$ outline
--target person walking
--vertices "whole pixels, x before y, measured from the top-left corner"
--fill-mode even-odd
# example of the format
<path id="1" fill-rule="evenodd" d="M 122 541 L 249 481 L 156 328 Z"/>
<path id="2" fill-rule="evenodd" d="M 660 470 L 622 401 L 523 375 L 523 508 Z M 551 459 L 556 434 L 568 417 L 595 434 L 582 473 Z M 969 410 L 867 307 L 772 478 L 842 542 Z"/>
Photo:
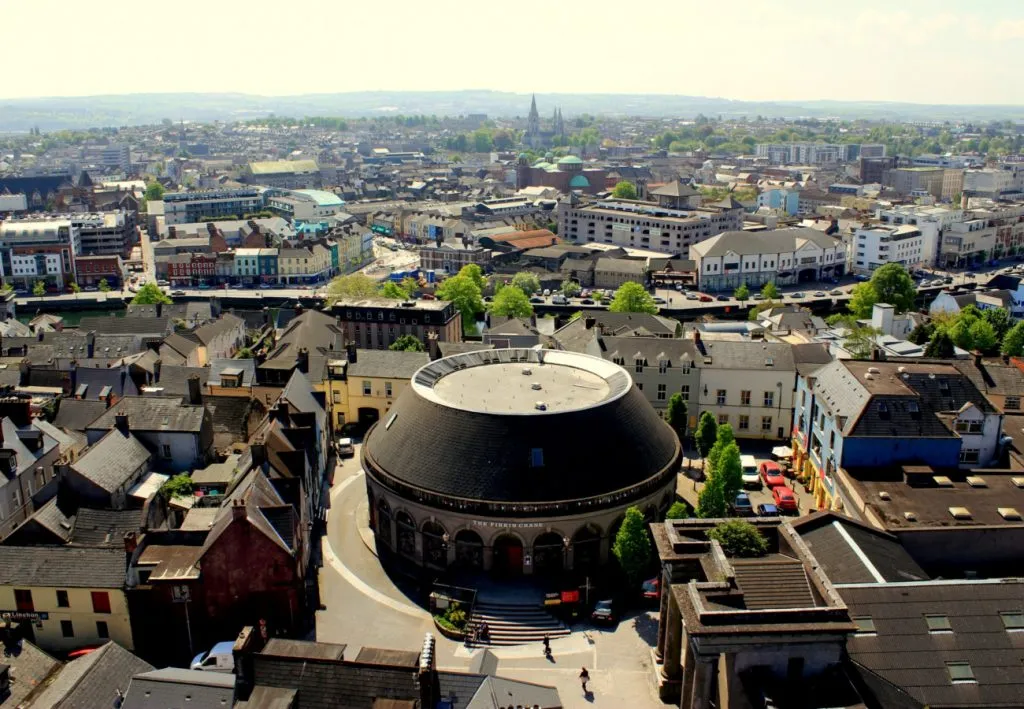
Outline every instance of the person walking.
<path id="1" fill-rule="evenodd" d="M 545 657 L 550 657 L 551 654 L 549 637 L 546 633 L 543 638 L 543 642 L 544 652 Z"/>
<path id="2" fill-rule="evenodd" d="M 588 693 L 587 685 L 590 678 L 589 673 L 585 667 L 583 667 L 579 676 L 581 682 L 582 690 L 584 694 Z"/>

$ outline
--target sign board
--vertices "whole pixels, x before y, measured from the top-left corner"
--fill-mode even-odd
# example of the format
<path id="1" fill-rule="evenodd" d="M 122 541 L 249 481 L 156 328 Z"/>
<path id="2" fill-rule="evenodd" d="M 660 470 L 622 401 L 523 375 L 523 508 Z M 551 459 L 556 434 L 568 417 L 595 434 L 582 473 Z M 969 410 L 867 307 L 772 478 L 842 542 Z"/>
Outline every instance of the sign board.
<path id="1" fill-rule="evenodd" d="M 191 595 L 190 588 L 186 585 L 174 585 L 172 588 L 172 601 L 176 603 L 185 603 L 191 601 Z"/>
<path id="2" fill-rule="evenodd" d="M 43 621 L 48 620 L 48 613 L 44 612 L 9 611 L 0 611 L 0 620 L 17 622 L 24 621 Z"/>

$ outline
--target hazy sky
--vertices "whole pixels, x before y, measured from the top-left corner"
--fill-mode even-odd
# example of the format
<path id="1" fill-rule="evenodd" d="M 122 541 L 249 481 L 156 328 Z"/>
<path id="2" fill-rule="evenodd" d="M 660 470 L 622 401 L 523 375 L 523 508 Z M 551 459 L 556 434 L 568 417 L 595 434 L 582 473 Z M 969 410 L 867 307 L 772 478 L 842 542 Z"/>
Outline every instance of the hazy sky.
<path id="1" fill-rule="evenodd" d="M 121 0 L 0 0 L 5 62 L 0 97 L 194 91 L 274 95 L 371 90 L 425 90 L 490 89 L 523 92 L 666 93 L 763 100 L 817 99 L 910 101 L 928 103 L 1024 103 L 1024 3 L 1020 0 L 855 0 L 646 0 L 519 0 L 510 3 L 497 0 L 183 0 L 131 3 Z"/>

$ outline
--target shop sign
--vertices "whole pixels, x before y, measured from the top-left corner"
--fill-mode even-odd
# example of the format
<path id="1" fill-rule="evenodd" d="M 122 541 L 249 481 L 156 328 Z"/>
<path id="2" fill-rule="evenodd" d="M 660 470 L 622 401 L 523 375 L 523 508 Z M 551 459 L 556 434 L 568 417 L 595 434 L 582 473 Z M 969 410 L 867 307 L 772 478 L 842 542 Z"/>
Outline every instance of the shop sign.
<path id="1" fill-rule="evenodd" d="M 491 527 L 515 529 L 534 528 L 538 528 L 544 525 L 539 522 L 512 522 L 502 521 L 480 520 L 473 520 L 471 523 L 472 526 L 481 527 Z"/>
<path id="2" fill-rule="evenodd" d="M 17 622 L 24 621 L 35 621 L 35 622 L 48 620 L 48 613 L 44 612 L 39 613 L 35 612 L 15 611 L 0 611 L 0 620 Z"/>

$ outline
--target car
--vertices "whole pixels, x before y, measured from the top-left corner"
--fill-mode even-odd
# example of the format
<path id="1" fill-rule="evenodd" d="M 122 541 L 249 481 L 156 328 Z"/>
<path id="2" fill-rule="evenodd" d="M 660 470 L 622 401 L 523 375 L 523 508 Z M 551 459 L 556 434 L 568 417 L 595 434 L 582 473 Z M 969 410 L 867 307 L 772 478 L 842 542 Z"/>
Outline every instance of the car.
<path id="1" fill-rule="evenodd" d="M 696 294 L 691 292 L 686 294 L 685 297 L 687 300 L 691 300 L 694 301 L 699 300 L 699 298 Z"/>
<path id="2" fill-rule="evenodd" d="M 19 288 L 14 290 L 15 295 L 20 297 L 27 296 L 29 292 L 28 290 L 21 288 Z"/>
<path id="3" fill-rule="evenodd" d="M 161 287 L 167 287 L 170 285 L 169 281 L 165 280 L 157 280 L 157 285 Z"/>
<path id="4" fill-rule="evenodd" d="M 236 289 L 236 290 L 244 288 L 243 284 L 237 283 L 233 283 L 235 284 L 230 284 L 228 287 L 231 289 Z"/>
<path id="5" fill-rule="evenodd" d="M 796 299 L 802 298 L 806 297 L 806 294 L 802 292 L 798 291 L 788 294 L 788 297 Z"/>
<path id="6" fill-rule="evenodd" d="M 641 586 L 642 595 L 645 600 L 651 600 L 656 601 L 660 600 L 660 577 L 653 577 L 643 582 Z"/>
<path id="7" fill-rule="evenodd" d="M 545 297 L 549 297 L 551 294 L 551 290 L 549 289 L 544 289 L 543 292 L 543 296 Z"/>
<path id="8" fill-rule="evenodd" d="M 799 508 L 798 502 L 793 490 L 784 485 L 772 488 L 772 497 L 775 505 L 780 512 L 797 514 Z"/>
<path id="9" fill-rule="evenodd" d="M 713 302 L 713 299 L 710 295 L 702 294 L 697 298 L 701 302 Z"/>
<path id="10" fill-rule="evenodd" d="M 730 300 L 729 296 L 723 295 L 717 295 L 715 299 L 718 301 L 721 301 L 726 302 Z"/>
<path id="11" fill-rule="evenodd" d="M 965 278 L 976 278 L 977 274 L 973 272 L 967 272 L 964 274 Z"/>
<path id="12" fill-rule="evenodd" d="M 209 284 L 205 283 L 201 283 L 196 287 L 200 290 L 208 290 L 212 287 Z"/>
<path id="13" fill-rule="evenodd" d="M 826 293 L 822 291 L 817 291 L 813 293 L 814 298 L 815 297 L 825 297 Z"/>
<path id="14" fill-rule="evenodd" d="M 682 284 L 678 282 L 674 284 L 673 288 L 677 291 L 681 291 L 684 289 L 683 288 Z"/>
<path id="15" fill-rule="evenodd" d="M 753 507 L 749 495 L 744 492 L 740 492 L 734 498 L 730 506 L 734 516 L 752 516 L 753 512 Z"/>
<path id="16" fill-rule="evenodd" d="M 337 443 L 337 451 L 339 456 L 344 457 L 353 457 L 355 452 L 352 438 L 340 438 Z"/>
<path id="17" fill-rule="evenodd" d="M 741 455 L 741 463 L 742 473 L 741 471 L 742 484 L 744 488 L 752 488 L 759 489 L 761 486 L 761 479 L 758 473 L 758 468 L 756 460 L 753 455 Z"/>
<path id="18" fill-rule="evenodd" d="M 756 513 L 758 517 L 775 517 L 779 516 L 779 511 L 775 504 L 768 503 L 762 503 L 757 506 Z"/>
<path id="19" fill-rule="evenodd" d="M 182 297 L 186 295 L 185 291 L 181 290 L 173 290 L 172 292 L 171 290 L 171 295 L 175 297 Z"/>
<path id="20" fill-rule="evenodd" d="M 536 304 L 542 304 L 545 302 L 543 298 L 538 296 L 534 296 L 529 299 L 529 302 Z"/>
<path id="21" fill-rule="evenodd" d="M 82 288 L 83 291 L 88 292 L 97 292 L 100 290 L 97 286 L 89 285 L 91 286 L 86 286 Z"/>
<path id="22" fill-rule="evenodd" d="M 615 604 L 612 599 L 598 600 L 591 614 L 591 622 L 595 624 L 612 625 L 618 622 L 618 615 L 615 608 Z"/>
<path id="23" fill-rule="evenodd" d="M 760 465 L 758 470 L 760 479 L 762 479 L 765 485 L 771 489 L 780 486 L 786 486 L 786 481 L 782 469 L 775 461 L 763 461 Z"/>
<path id="24" fill-rule="evenodd" d="M 944 283 L 949 284 L 953 283 L 954 280 L 952 276 L 947 276 L 942 279 L 943 284 Z"/>
<path id="25" fill-rule="evenodd" d="M 652 298 L 652 299 L 654 303 L 661 305 L 667 304 L 667 301 L 663 298 L 659 296 L 656 296 Z"/>
<path id="26" fill-rule="evenodd" d="M 558 305 L 565 305 L 569 304 L 569 300 L 562 293 L 556 293 L 551 296 L 551 303 Z"/>
<path id="27" fill-rule="evenodd" d="M 606 296 L 606 297 L 601 298 L 600 303 L 601 305 L 606 306 L 610 305 L 612 302 L 611 298 L 610 298 Z"/>
<path id="28" fill-rule="evenodd" d="M 589 298 L 584 298 L 581 300 L 581 304 L 588 305 L 592 305 L 595 303 L 593 299 Z"/>
<path id="29" fill-rule="evenodd" d="M 755 301 L 759 301 L 763 299 L 763 298 L 760 293 L 752 293 L 750 296 L 750 300 Z"/>
<path id="30" fill-rule="evenodd" d="M 842 290 L 838 289 L 834 289 L 829 292 L 830 295 L 835 296 L 841 296 L 845 293 Z"/>

